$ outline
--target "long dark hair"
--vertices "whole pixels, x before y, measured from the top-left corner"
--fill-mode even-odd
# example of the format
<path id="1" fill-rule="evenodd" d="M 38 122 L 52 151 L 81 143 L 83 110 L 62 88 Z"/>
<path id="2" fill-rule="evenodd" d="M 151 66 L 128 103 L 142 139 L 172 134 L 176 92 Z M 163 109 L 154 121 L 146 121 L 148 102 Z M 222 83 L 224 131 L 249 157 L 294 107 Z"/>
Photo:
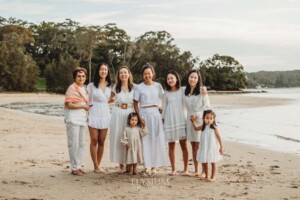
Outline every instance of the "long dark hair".
<path id="1" fill-rule="evenodd" d="M 133 86 L 133 79 L 132 74 L 130 70 L 127 66 L 123 65 L 125 66 L 121 66 L 118 70 L 116 76 L 116 93 L 120 93 L 121 91 L 121 87 L 122 85 L 121 81 L 119 77 L 119 73 L 121 69 L 127 69 L 129 75 L 128 82 L 128 88 L 129 92 L 132 90 Z"/>
<path id="2" fill-rule="evenodd" d="M 194 90 L 193 91 L 192 95 L 199 95 L 200 93 L 200 88 L 203 84 L 202 85 L 202 80 L 200 72 L 197 70 L 192 70 L 187 74 L 186 79 L 186 85 L 185 94 L 186 96 L 190 93 L 191 89 L 189 82 L 189 77 L 192 73 L 196 73 L 198 77 L 198 81 Z"/>
<path id="3" fill-rule="evenodd" d="M 138 126 L 140 127 L 141 123 L 141 121 L 139 115 L 135 112 L 131 112 L 128 116 L 127 121 L 127 125 L 130 126 L 130 121 L 132 117 L 137 117 L 138 120 L 137 125 Z"/>
<path id="4" fill-rule="evenodd" d="M 99 64 L 95 71 L 93 82 L 94 86 L 97 88 L 98 88 L 100 80 L 99 71 L 102 65 L 106 66 L 108 70 L 108 73 L 105 80 L 106 80 L 107 85 L 105 86 L 110 86 L 112 82 L 111 83 L 110 72 L 108 64 L 104 63 L 100 63 L 102 64 Z"/>
<path id="5" fill-rule="evenodd" d="M 172 88 L 168 85 L 167 80 L 167 78 L 169 74 L 170 74 L 174 75 L 176 79 L 176 84 L 175 86 L 178 90 L 181 86 L 181 83 L 180 78 L 177 72 L 173 70 L 170 70 L 165 77 L 165 86 L 167 91 L 168 91 Z"/>
<path id="6" fill-rule="evenodd" d="M 213 115 L 214 119 L 213 123 L 211 124 L 210 128 L 215 129 L 217 125 L 216 124 L 216 120 L 215 122 L 216 116 L 216 114 L 211 110 L 205 110 L 203 113 L 203 118 L 202 116 L 203 121 L 202 130 L 203 132 L 205 128 L 205 124 L 206 125 L 204 120 L 205 116 L 209 114 Z"/>

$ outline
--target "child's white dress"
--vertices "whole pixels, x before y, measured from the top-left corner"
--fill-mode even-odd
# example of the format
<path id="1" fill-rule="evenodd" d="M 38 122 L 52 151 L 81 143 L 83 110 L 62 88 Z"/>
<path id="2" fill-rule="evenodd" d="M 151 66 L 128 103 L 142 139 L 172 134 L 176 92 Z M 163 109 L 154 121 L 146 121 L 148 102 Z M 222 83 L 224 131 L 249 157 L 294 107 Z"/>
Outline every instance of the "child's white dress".
<path id="1" fill-rule="evenodd" d="M 167 142 L 172 142 L 180 140 L 186 139 L 186 112 L 184 108 L 183 95 L 184 97 L 184 91 L 181 87 L 179 90 L 172 92 L 166 91 L 163 95 L 163 103 L 162 101 L 163 107 L 162 117 L 164 120 L 164 128 Z"/>
<path id="2" fill-rule="evenodd" d="M 209 126 L 205 126 L 205 127 L 204 131 L 201 132 L 200 143 L 200 147 L 197 154 L 197 160 L 202 163 L 215 163 L 221 160 L 223 158 L 222 157 L 219 152 L 220 147 L 215 134 L 214 129 L 210 128 Z"/>
<path id="3" fill-rule="evenodd" d="M 134 164 L 138 163 L 139 164 L 144 164 L 143 153 L 141 138 L 146 135 L 150 132 L 146 130 L 138 127 L 130 128 L 132 127 L 126 127 L 124 131 L 124 134 L 121 140 L 121 143 L 124 144 L 129 144 L 130 146 L 126 153 L 125 158 L 125 163 L 128 164 Z"/>

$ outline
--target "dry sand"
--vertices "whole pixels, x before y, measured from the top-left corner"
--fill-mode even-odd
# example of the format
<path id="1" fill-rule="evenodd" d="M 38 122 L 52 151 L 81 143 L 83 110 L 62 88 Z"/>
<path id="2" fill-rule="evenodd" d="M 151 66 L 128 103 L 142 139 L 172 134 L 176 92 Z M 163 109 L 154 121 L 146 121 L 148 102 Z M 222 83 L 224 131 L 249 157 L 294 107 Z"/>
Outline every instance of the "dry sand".
<path id="1" fill-rule="evenodd" d="M 117 165 L 109 162 L 109 136 L 107 140 L 102 167 L 106 173 L 97 174 L 92 171 L 92 164 L 88 150 L 89 138 L 87 134 L 86 146 L 84 161 L 85 168 L 88 173 L 81 177 L 70 174 L 65 126 L 61 118 L 23 112 L 0 107 L 0 195 L 0 199 L 176 199 L 300 199 L 300 156 L 296 155 L 271 151 L 241 144 L 225 142 L 225 154 L 222 161 L 218 163 L 217 181 L 212 183 L 205 182 L 193 177 L 175 176 L 168 176 L 171 167 L 160 168 L 159 175 L 153 178 L 145 178 L 139 175 L 133 176 L 117 174 Z M 288 100 L 268 99 L 261 99 L 229 95 L 211 95 L 211 104 L 226 106 L 262 106 L 288 103 Z M 16 102 L 38 102 L 63 103 L 64 96 L 60 95 L 26 93 L 10 94 L 0 93 L 1 104 Z M 182 170 L 182 160 L 179 145 L 176 145 L 176 153 L 178 170 Z M 189 160 L 189 171 L 193 170 L 192 160 Z M 139 170 L 143 169 L 140 165 Z"/>

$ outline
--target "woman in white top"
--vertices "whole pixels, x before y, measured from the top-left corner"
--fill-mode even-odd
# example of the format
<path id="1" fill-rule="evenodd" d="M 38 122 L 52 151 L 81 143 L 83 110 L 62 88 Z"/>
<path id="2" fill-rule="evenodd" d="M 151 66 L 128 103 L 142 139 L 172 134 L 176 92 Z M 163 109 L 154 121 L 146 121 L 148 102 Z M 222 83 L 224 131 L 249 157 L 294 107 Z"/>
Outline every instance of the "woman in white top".
<path id="1" fill-rule="evenodd" d="M 198 118 L 199 120 L 202 119 L 203 111 L 205 110 L 209 110 L 210 108 L 210 103 L 209 98 L 207 94 L 203 94 L 199 91 L 201 91 L 202 81 L 200 72 L 196 70 L 192 70 L 188 73 L 187 78 L 186 87 L 184 93 L 184 100 L 187 111 L 187 140 L 191 142 L 192 148 L 193 159 L 195 170 L 195 174 L 194 172 L 193 176 L 199 176 L 198 167 L 198 161 L 196 160 L 197 152 L 199 148 L 200 140 L 200 135 L 201 131 L 195 131 L 192 124 L 190 120 L 192 116 Z M 202 125 L 202 121 L 203 120 L 199 121 L 199 125 Z M 202 168 L 202 172 L 201 176 L 204 175 L 203 170 Z"/>
<path id="2" fill-rule="evenodd" d="M 142 138 L 145 170 L 145 175 L 156 175 L 156 167 L 164 166 L 168 166 L 167 159 L 165 142 L 165 138 L 160 110 L 160 103 L 163 93 L 163 89 L 160 83 L 153 81 L 155 74 L 153 67 L 149 64 L 145 64 L 142 68 L 143 82 L 136 86 L 134 93 L 134 109 L 139 115 L 141 119 L 141 125 L 150 131 L 149 135 Z"/>
<path id="3" fill-rule="evenodd" d="M 86 80 L 87 71 L 83 68 L 77 67 L 73 72 L 74 83 L 70 86 L 66 92 L 65 99 L 65 107 L 64 111 L 65 121 L 67 129 L 67 134 L 69 154 L 71 165 L 71 174 L 80 176 L 84 174 L 84 170 L 82 167 L 82 160 L 85 141 L 86 128 L 87 122 L 87 112 L 89 109 L 89 99 L 88 95 L 87 90 L 84 84 Z"/>
<path id="4" fill-rule="evenodd" d="M 112 93 L 112 98 L 115 97 L 115 102 L 114 106 L 112 110 L 110 134 L 110 158 L 111 162 L 119 163 L 119 173 L 123 173 L 125 164 L 125 158 L 124 154 L 126 153 L 126 149 L 124 147 L 120 142 L 123 136 L 124 131 L 127 125 L 126 123 L 128 116 L 133 110 L 133 99 L 134 87 L 133 80 L 131 72 L 127 66 L 121 66 L 117 72 L 116 79 L 116 83 L 113 88 Z"/>
<path id="5" fill-rule="evenodd" d="M 90 100 L 90 108 L 88 118 L 88 124 L 91 142 L 90 143 L 90 152 L 94 165 L 94 172 L 99 173 L 101 172 L 100 165 L 102 158 L 104 150 L 104 145 L 108 129 L 110 126 L 110 112 L 109 103 L 111 95 L 111 87 L 110 89 L 111 82 L 108 65 L 102 62 L 97 68 L 95 72 L 94 79 L 92 83 L 88 84 L 88 89 Z"/>

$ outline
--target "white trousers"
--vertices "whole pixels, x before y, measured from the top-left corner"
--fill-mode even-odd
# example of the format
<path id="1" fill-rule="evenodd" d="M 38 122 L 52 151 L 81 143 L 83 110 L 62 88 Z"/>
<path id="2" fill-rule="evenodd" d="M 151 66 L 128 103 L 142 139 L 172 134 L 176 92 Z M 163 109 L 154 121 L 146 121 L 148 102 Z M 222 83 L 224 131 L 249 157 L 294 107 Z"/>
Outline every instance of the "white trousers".
<path id="1" fill-rule="evenodd" d="M 79 169 L 82 167 L 82 161 L 85 143 L 86 131 L 86 126 L 78 125 L 70 123 L 68 123 L 66 125 L 67 129 L 67 133 L 68 147 L 70 160 L 71 166 L 71 171 Z"/>

